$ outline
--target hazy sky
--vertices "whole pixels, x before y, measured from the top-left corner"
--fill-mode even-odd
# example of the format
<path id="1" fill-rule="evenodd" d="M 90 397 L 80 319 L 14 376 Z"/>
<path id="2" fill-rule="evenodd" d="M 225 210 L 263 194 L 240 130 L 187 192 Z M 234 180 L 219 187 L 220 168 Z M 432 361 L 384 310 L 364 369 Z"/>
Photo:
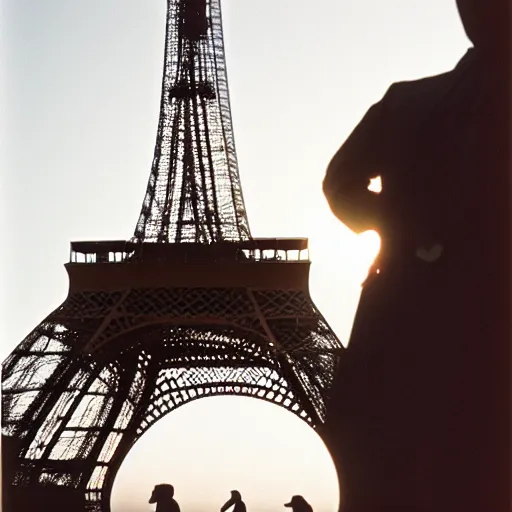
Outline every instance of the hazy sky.
<path id="1" fill-rule="evenodd" d="M 165 21 L 165 0 L 1 0 L 1 41 L 0 228 L 3 235 L 0 283 L 0 334 L 2 359 L 67 296 L 67 276 L 63 266 L 68 257 L 70 240 L 129 239 L 137 221 L 151 164 L 158 117 Z M 468 45 L 457 16 L 455 0 L 223 0 L 226 54 L 236 143 L 245 198 L 253 235 L 267 237 L 305 236 L 311 238 L 311 296 L 345 344 L 347 340 L 363 277 L 376 249 L 376 236 L 366 235 L 357 238 L 332 217 L 321 193 L 321 181 L 330 158 L 371 104 L 381 98 L 392 81 L 417 78 L 451 69 Z M 120 471 L 113 498 L 113 512 L 148 511 L 147 497 L 154 482 L 173 481 L 183 512 L 205 509 L 201 501 L 216 509 L 229 494 L 235 474 L 250 510 L 279 510 L 294 486 L 311 500 L 317 512 L 335 510 L 337 495 L 332 465 L 319 438 L 304 423 L 282 409 L 249 399 L 221 398 L 194 402 L 164 419 L 143 437 Z M 191 431 L 205 448 L 189 461 L 185 457 Z M 212 481 L 205 470 L 218 453 L 226 453 Z M 307 488 L 306 481 L 319 482 Z"/>

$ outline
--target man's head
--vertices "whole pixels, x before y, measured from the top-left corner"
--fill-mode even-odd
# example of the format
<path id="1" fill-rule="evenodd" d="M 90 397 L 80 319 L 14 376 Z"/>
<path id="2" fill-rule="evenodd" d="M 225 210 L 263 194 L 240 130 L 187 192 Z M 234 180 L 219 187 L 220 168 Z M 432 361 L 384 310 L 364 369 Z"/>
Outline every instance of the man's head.
<path id="1" fill-rule="evenodd" d="M 233 501 L 234 502 L 238 502 L 242 501 L 242 498 L 240 492 L 236 490 L 232 490 L 231 493 L 231 498 Z"/>
<path id="2" fill-rule="evenodd" d="M 154 487 L 152 494 L 150 498 L 149 503 L 150 504 L 161 502 L 165 503 L 169 501 L 173 498 L 174 494 L 174 487 L 169 484 L 159 484 Z"/>
<path id="3" fill-rule="evenodd" d="M 456 0 L 460 16 L 465 30 L 468 37 L 477 49 L 496 51 L 508 44 L 509 29 L 510 21 L 510 11 L 509 0 Z"/>
<path id="4" fill-rule="evenodd" d="M 297 511 L 302 511 L 311 510 L 311 506 L 308 503 L 303 496 L 297 495 L 296 495 L 291 498 L 290 502 L 285 504 L 284 506 L 287 507 L 292 508 L 292 510 Z"/>
<path id="5" fill-rule="evenodd" d="M 221 512 L 225 512 L 231 507 L 235 504 L 238 503 L 242 502 L 242 498 L 240 492 L 236 490 L 232 490 L 231 493 L 231 497 L 221 508 Z"/>

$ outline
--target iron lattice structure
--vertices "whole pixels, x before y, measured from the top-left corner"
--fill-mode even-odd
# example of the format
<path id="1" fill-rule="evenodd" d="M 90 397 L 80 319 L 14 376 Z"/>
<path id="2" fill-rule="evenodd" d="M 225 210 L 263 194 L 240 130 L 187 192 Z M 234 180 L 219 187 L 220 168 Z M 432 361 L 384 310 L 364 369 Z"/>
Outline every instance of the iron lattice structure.
<path id="1" fill-rule="evenodd" d="M 204 242 L 247 239 L 250 234 L 240 181 L 232 125 L 224 50 L 220 0 L 168 0 L 165 59 L 162 87 L 159 123 L 153 163 L 146 193 L 134 236 L 136 240 L 160 242 Z"/>
<path id="2" fill-rule="evenodd" d="M 72 242 L 70 262 L 65 266 L 71 282 L 67 299 L 23 340 L 2 365 L 2 419 L 3 507 L 5 511 L 67 510 L 110 511 L 110 492 L 118 469 L 132 446 L 155 422 L 178 407 L 201 397 L 223 394 L 246 395 L 270 401 L 290 410 L 315 428 L 325 420 L 327 396 L 334 377 L 342 346 L 310 299 L 308 287 L 309 263 L 306 239 L 254 239 L 250 235 L 238 173 L 228 100 L 219 0 L 168 0 L 165 63 L 160 118 L 154 160 L 142 210 L 132 241 Z"/>

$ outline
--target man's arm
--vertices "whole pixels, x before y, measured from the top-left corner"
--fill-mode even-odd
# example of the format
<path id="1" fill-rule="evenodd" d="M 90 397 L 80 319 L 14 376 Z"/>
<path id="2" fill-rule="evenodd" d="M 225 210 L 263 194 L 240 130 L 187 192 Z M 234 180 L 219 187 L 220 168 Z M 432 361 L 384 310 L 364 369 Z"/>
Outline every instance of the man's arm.
<path id="1" fill-rule="evenodd" d="M 391 119 L 386 107 L 386 101 L 389 91 L 381 101 L 373 105 L 346 141 L 333 157 L 328 167 L 323 183 L 323 190 L 332 211 L 336 217 L 350 229 L 356 233 L 378 228 L 381 215 L 381 199 L 379 195 L 368 190 L 371 179 L 385 174 L 389 163 L 390 143 L 392 127 Z"/>
<path id="2" fill-rule="evenodd" d="M 226 512 L 234 503 L 234 499 L 232 498 L 231 498 L 220 508 L 221 512 Z"/>

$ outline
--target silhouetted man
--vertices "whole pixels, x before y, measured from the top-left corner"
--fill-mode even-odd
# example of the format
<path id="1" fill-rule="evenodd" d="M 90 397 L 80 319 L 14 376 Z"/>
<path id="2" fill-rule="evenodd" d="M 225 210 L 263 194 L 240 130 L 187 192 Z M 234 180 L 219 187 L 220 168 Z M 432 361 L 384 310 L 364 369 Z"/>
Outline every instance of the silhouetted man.
<path id="1" fill-rule="evenodd" d="M 313 508 L 305 499 L 305 498 L 299 495 L 296 495 L 291 498 L 290 502 L 283 506 L 291 508 L 293 512 L 313 512 Z"/>
<path id="2" fill-rule="evenodd" d="M 229 508 L 233 506 L 232 512 L 246 512 L 246 506 L 242 499 L 241 495 L 239 491 L 233 490 L 231 493 L 231 497 L 221 508 L 221 512 L 226 512 Z"/>
<path id="3" fill-rule="evenodd" d="M 152 494 L 149 501 L 149 504 L 153 504 L 156 503 L 156 512 L 180 512 L 180 508 L 178 504 L 174 498 L 174 487 L 169 484 L 159 484 L 154 487 Z"/>
<path id="4" fill-rule="evenodd" d="M 451 72 L 416 81 L 393 84 L 381 101 L 372 107 L 329 164 L 323 190 L 335 215 L 356 233 L 375 228 L 381 235 L 381 252 L 365 284 L 346 357 L 333 392 L 325 433 L 342 481 L 342 509 L 351 512 L 391 511 L 396 512 L 509 511 L 509 403 L 510 183 L 510 155 L 509 4 L 504 0 L 458 0 L 457 5 L 467 34 L 474 45 Z M 371 178 L 382 176 L 382 192 L 376 195 L 367 189 Z"/>

